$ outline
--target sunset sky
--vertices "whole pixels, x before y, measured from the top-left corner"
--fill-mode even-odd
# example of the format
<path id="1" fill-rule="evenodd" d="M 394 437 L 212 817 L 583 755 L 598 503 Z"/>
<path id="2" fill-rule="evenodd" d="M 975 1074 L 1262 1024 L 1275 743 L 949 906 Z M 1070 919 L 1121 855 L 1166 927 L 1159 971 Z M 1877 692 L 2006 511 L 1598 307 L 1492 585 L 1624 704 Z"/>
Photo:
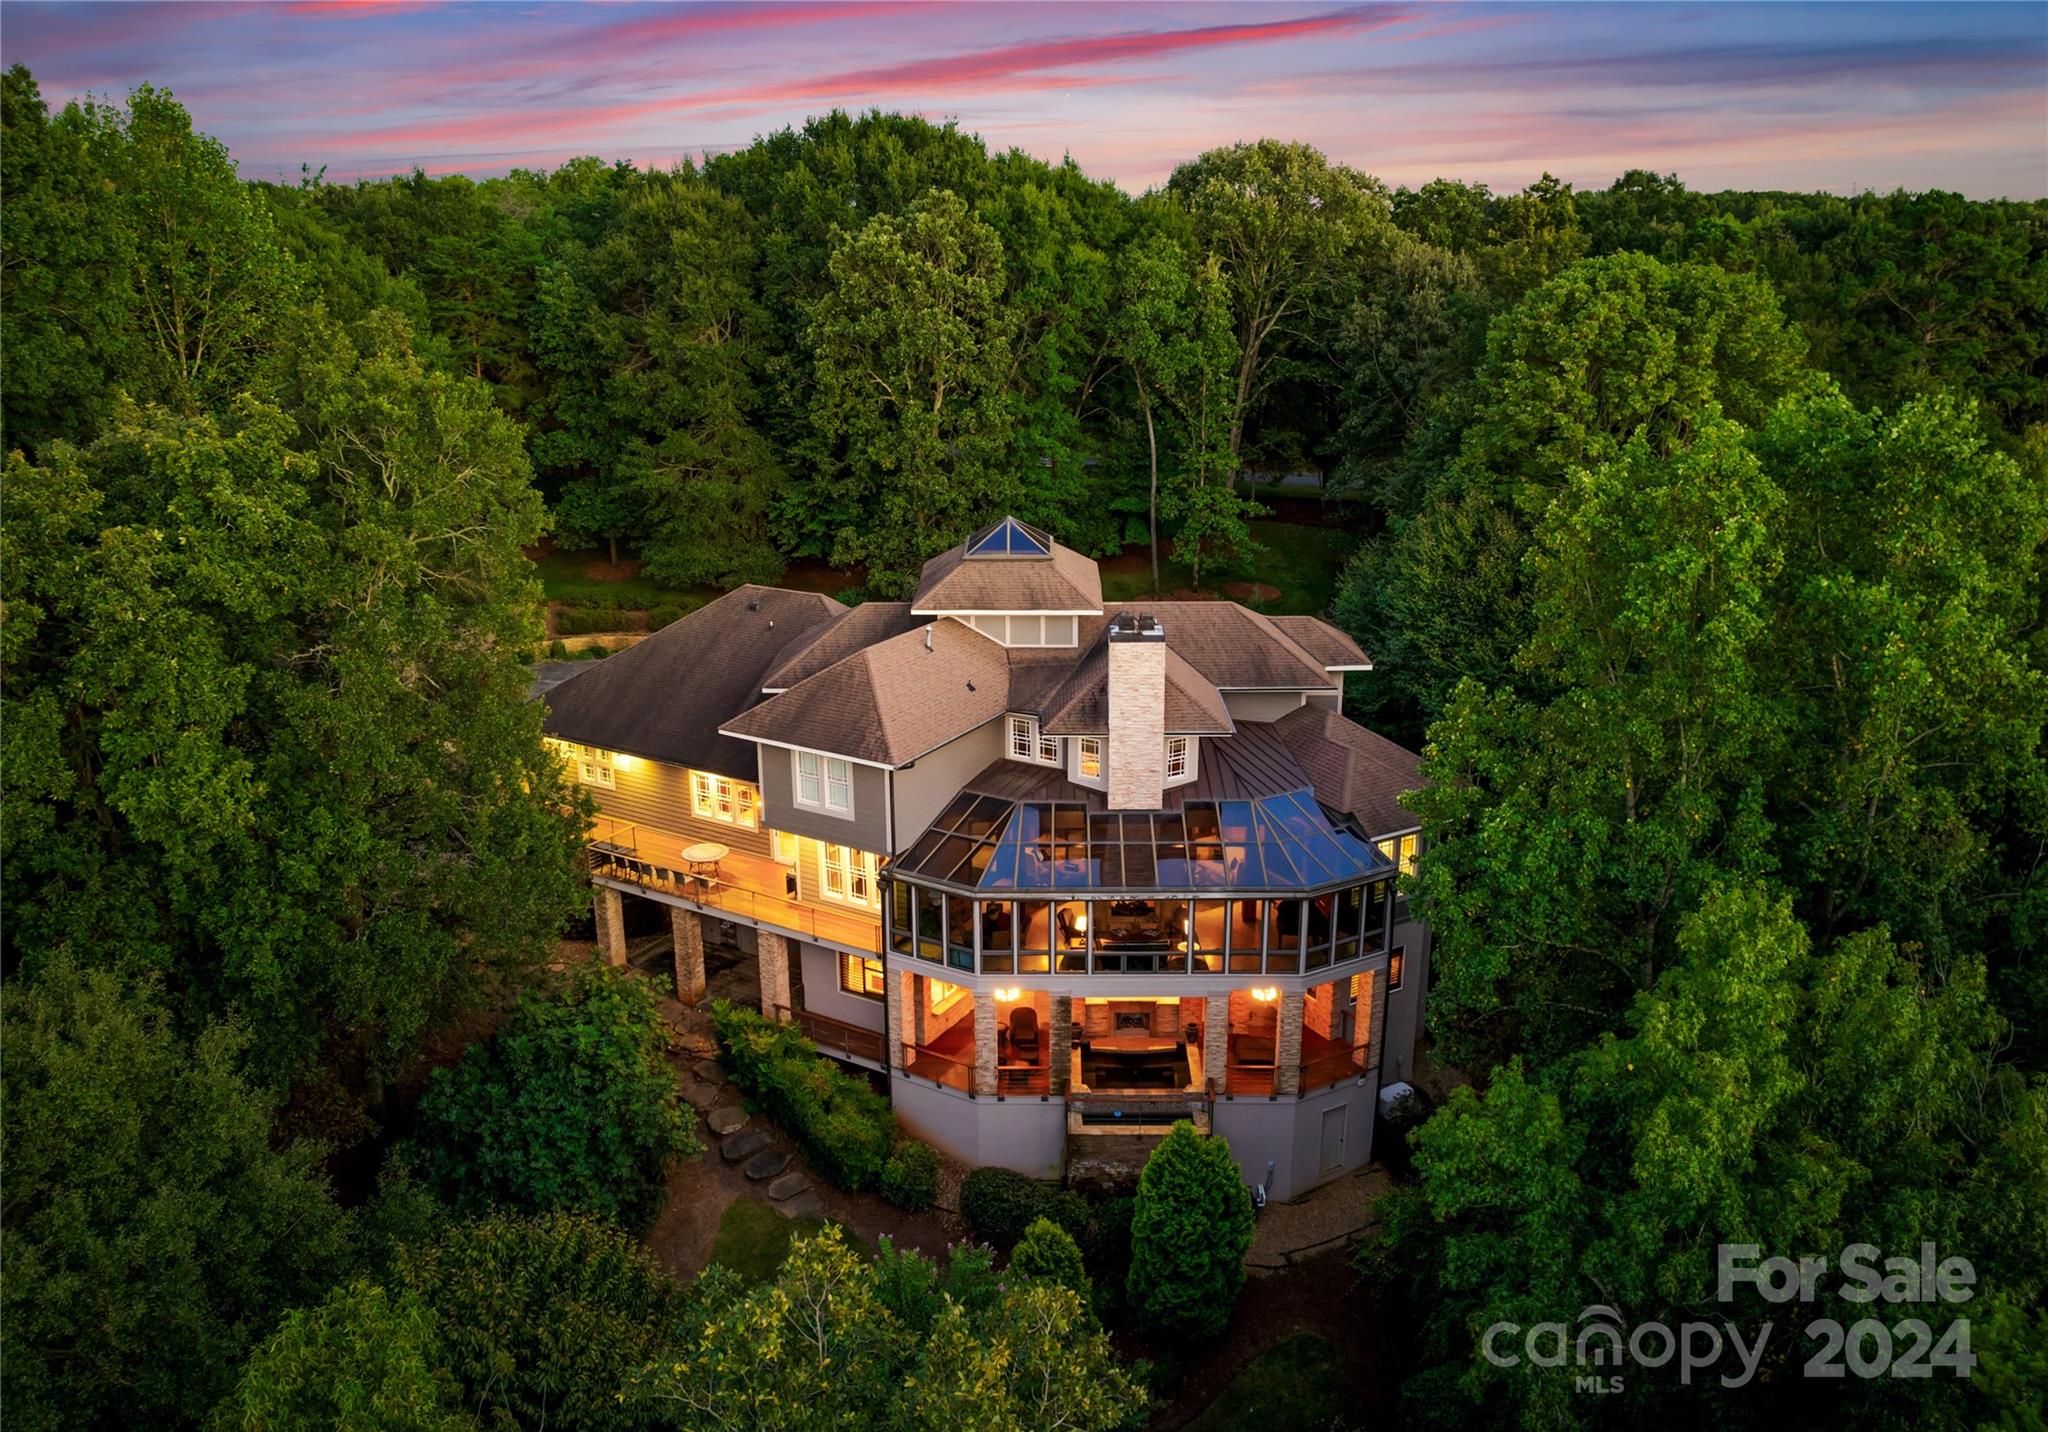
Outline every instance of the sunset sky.
<path id="1" fill-rule="evenodd" d="M 294 176 L 303 161 L 341 179 L 423 169 L 486 175 L 588 153 L 652 164 L 727 149 L 827 109 L 878 107 L 954 119 L 992 144 L 1077 163 L 1134 191 L 1162 181 L 1176 163 L 1215 145 L 1264 136 L 1302 140 L 1397 185 L 1448 175 L 1516 188 L 1548 170 L 1581 186 L 1602 186 L 1630 166 L 1676 171 L 1694 188 L 1956 189 L 1975 197 L 2048 195 L 2048 4 L 1261 4 L 818 4 L 292 3 L 43 4 L 12 0 L 0 12 L 0 57 L 30 66 L 53 105 L 86 91 L 118 97 L 145 80 L 170 88 L 254 179 Z"/>

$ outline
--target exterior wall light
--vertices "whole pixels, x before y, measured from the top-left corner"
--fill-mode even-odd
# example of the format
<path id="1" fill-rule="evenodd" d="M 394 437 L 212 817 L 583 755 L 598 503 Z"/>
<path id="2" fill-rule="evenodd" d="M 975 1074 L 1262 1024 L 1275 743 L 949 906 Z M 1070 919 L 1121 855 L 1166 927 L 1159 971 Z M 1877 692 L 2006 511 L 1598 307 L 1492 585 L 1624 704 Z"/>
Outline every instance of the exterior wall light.
<path id="1" fill-rule="evenodd" d="M 1262 1003 L 1269 1003 L 1275 1001 L 1278 997 L 1277 987 L 1267 986 L 1265 987 L 1252 987 L 1249 992 L 1252 999 Z"/>
<path id="2" fill-rule="evenodd" d="M 996 988 L 993 992 L 995 1000 L 1001 1003 L 1013 1003 L 1020 998 L 1021 991 L 1019 987 Z"/>
<path id="3" fill-rule="evenodd" d="M 636 762 L 632 756 L 621 753 L 613 753 L 611 763 L 617 770 L 632 770 Z"/>

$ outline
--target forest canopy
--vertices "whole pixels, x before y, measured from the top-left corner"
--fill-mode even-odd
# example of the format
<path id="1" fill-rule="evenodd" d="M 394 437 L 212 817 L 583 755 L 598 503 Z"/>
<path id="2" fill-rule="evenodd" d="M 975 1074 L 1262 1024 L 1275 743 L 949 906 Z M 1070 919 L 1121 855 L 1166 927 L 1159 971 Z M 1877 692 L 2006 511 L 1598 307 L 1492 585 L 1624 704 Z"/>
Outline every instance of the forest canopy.
<path id="1" fill-rule="evenodd" d="M 736 1391 L 894 1423 L 1112 1426 L 1138 1394 L 1073 1287 L 1028 1280 L 914 1316 L 886 1303 L 908 1267 L 816 1241 L 765 1286 L 674 1285 L 633 1240 L 683 1139 L 645 993 L 550 970 L 586 895 L 577 862 L 588 807 L 545 749 L 527 675 L 543 637 L 534 545 L 628 549 L 669 587 L 775 580 L 797 560 L 854 569 L 853 598 L 907 595 L 924 558 L 1004 510 L 1095 556 L 1151 545 L 1203 577 L 1256 559 L 1252 522 L 1275 477 L 1309 474 L 1352 555 L 1331 612 L 1374 656 L 1346 709 L 1425 755 L 1421 860 L 1405 891 L 1433 929 L 1432 1050 L 1471 1080 L 1414 1139 L 1417 1183 L 1394 1194 L 1366 1263 L 1416 1426 L 1767 1425 L 1780 1412 L 1936 1427 L 2039 1426 L 2048 1253 L 2048 204 L 1921 194 L 1700 193 L 1642 170 L 1586 191 L 1545 175 L 1515 193 L 1449 179 L 1394 189 L 1305 145 L 1260 139 L 1193 156 L 1145 195 L 912 116 L 832 112 L 733 152 L 660 169 L 582 157 L 545 173 L 250 184 L 165 91 L 50 108 L 19 66 L 0 85 L 0 319 L 7 525 L 0 535 L 7 1183 L 6 1401 L 22 1424 L 272 1425 L 358 1402 L 403 1425 L 522 1425 L 684 1425 Z M 1611 1302 L 1644 1319 L 1712 1305 L 1712 1248 L 1732 1237 L 1793 1251 L 1855 1239 L 1967 1251 L 1982 1277 L 1982 1379 L 1895 1386 L 1778 1384 L 1727 1400 L 1647 1379 L 1605 1402 L 1477 1355 L 1488 1321 Z M 836 1309 L 817 1360 L 753 1337 L 797 1300 Z M 477 1039 L 464 1018 L 517 1005 L 507 1045 Z M 481 1124 L 511 1132 L 493 1163 L 454 1145 Z M 473 1040 L 430 1084 L 433 1043 Z M 843 1352 L 874 1375 L 827 1376 Z"/>

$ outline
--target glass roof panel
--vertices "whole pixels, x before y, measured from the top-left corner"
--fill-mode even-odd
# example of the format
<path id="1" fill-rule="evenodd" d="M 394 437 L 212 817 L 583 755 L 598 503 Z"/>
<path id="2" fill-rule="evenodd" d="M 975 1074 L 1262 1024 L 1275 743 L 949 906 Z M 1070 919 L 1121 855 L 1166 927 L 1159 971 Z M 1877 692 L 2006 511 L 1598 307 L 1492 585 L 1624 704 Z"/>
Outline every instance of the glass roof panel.
<path id="1" fill-rule="evenodd" d="M 1015 844 L 1005 843 L 994 847 L 993 855 L 981 879 L 981 886 L 986 889 L 1012 889 L 1017 883 L 1019 853 Z"/>
<path id="2" fill-rule="evenodd" d="M 995 797 L 981 796 L 975 800 L 972 808 L 959 828 L 972 835 L 985 836 L 999 828 L 1010 809 L 1009 804 Z"/>
<path id="3" fill-rule="evenodd" d="M 977 798 L 971 793 L 964 792 L 950 803 L 933 822 L 933 828 L 948 830 L 955 829 L 959 823 L 977 803 Z"/>
<path id="4" fill-rule="evenodd" d="M 1123 859 L 1124 884 L 1132 888 L 1150 888 L 1160 883 L 1156 865 L 1154 847 L 1147 842 L 1126 844 L 1122 847 Z"/>
<path id="5" fill-rule="evenodd" d="M 1212 841 L 1218 838 L 1217 812 L 1214 803 L 1206 801 L 1190 801 L 1185 803 L 1179 818 L 1185 821 L 1187 838 L 1191 841 Z"/>

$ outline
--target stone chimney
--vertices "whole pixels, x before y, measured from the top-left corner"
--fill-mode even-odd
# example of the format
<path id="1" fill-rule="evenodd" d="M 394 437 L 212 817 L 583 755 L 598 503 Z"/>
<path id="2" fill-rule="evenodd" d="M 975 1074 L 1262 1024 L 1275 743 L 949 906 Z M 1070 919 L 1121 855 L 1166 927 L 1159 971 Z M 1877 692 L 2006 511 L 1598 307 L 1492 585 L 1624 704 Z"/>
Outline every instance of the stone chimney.
<path id="1" fill-rule="evenodd" d="M 1107 790 L 1109 808 L 1121 810 L 1156 810 L 1163 800 L 1165 673 L 1165 631 L 1152 616 L 1121 612 L 1113 618 L 1107 633 L 1107 703 L 1108 707 Z"/>

